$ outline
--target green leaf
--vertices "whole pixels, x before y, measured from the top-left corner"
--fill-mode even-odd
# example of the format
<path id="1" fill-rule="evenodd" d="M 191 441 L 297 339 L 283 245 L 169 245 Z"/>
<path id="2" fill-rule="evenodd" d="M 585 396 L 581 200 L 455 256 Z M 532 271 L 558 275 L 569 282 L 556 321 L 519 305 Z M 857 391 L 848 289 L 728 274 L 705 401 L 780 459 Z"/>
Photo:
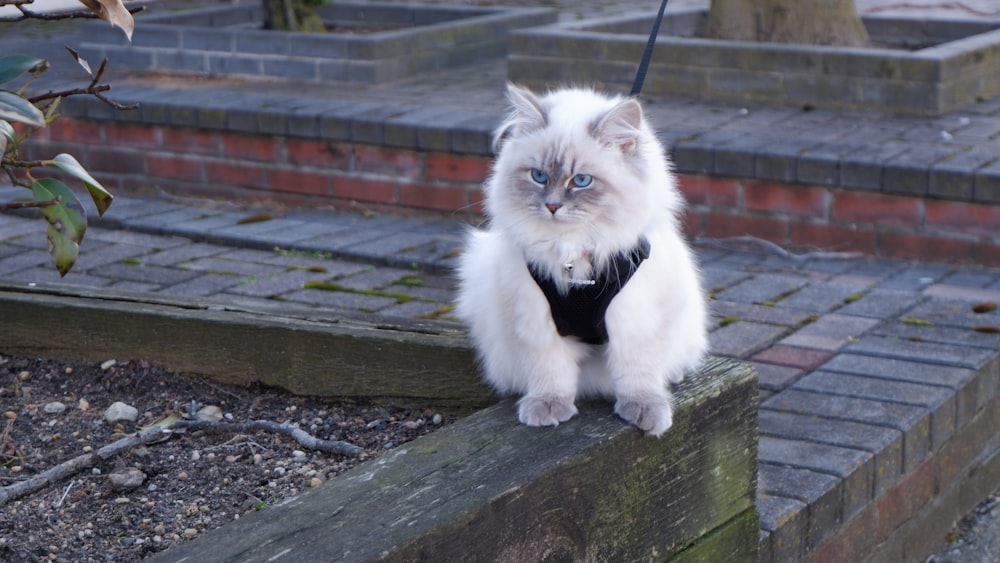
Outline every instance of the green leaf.
<path id="1" fill-rule="evenodd" d="M 61 153 L 52 159 L 51 163 L 63 171 L 83 181 L 101 217 L 107 209 L 108 209 L 113 201 L 113 195 L 108 192 L 101 184 L 88 173 L 73 156 L 65 153 Z"/>
<path id="2" fill-rule="evenodd" d="M 0 84 L 13 80 L 27 72 L 31 72 L 44 71 L 48 66 L 48 62 L 44 59 L 23 55 L 14 55 L 10 56 L 0 57 Z"/>
<path id="3" fill-rule="evenodd" d="M 47 229 L 48 249 L 54 263 L 61 276 L 65 276 L 70 270 L 75 263 L 79 255 L 79 244 L 67 238 L 50 224 Z"/>
<path id="4" fill-rule="evenodd" d="M 33 194 L 36 201 L 43 202 L 58 199 L 58 203 L 40 208 L 41 213 L 50 226 L 69 240 L 78 244 L 82 242 L 87 226 L 87 220 L 86 211 L 74 192 L 62 182 L 54 179 L 41 179 L 33 182 L 32 187 Z"/>
<path id="5" fill-rule="evenodd" d="M 46 123 L 42 112 L 27 100 L 18 95 L 8 91 L 0 90 L 0 118 L 9 121 L 23 122 L 38 127 L 44 127 Z"/>

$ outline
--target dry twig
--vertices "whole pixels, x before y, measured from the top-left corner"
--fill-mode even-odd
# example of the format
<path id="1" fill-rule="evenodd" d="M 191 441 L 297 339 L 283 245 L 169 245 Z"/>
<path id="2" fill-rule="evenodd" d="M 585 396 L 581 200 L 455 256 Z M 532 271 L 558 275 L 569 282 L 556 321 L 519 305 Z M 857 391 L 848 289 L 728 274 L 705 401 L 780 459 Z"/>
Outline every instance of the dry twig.
<path id="1" fill-rule="evenodd" d="M 248 433 L 262 430 L 272 432 L 290 437 L 306 448 L 341 455 L 357 457 L 363 449 L 347 442 L 323 440 L 289 424 L 260 420 L 243 423 L 235 423 L 195 420 L 179 420 L 166 427 L 156 426 L 144 429 L 136 434 L 120 439 L 97 450 L 76 457 L 29 478 L 11 485 L 0 487 L 0 508 L 10 502 L 47 487 L 60 480 L 92 467 L 104 460 L 139 446 L 152 444 L 170 437 L 174 431 L 183 429 L 231 433 L 237 432 Z"/>
<path id="2" fill-rule="evenodd" d="M 812 260 L 845 260 L 862 258 L 864 253 L 856 252 L 815 251 L 799 253 L 793 253 L 770 241 L 754 236 L 742 236 L 722 238 L 699 238 L 696 242 L 720 248 L 727 248 L 730 243 L 748 243 L 760 246 L 782 257 L 797 261 Z"/>

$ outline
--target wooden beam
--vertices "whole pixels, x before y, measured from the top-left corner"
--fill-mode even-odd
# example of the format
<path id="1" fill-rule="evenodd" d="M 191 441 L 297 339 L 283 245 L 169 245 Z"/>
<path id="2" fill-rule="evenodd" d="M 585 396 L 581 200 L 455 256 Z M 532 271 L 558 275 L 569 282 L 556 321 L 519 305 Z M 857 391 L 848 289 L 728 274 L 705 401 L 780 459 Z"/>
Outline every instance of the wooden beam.
<path id="1" fill-rule="evenodd" d="M 270 307 L 254 303 L 252 307 L 206 305 L 194 299 L 162 298 L 106 290 L 15 285 L 0 282 L 0 349 L 8 354 L 102 361 L 112 358 L 146 360 L 174 371 L 202 375 L 228 384 L 247 385 L 257 382 L 305 395 L 379 400 L 396 404 L 470 412 L 497 401 L 480 379 L 473 354 L 462 332 L 438 323 L 405 322 L 375 324 L 359 316 L 333 314 L 279 302 Z"/>
<path id="2" fill-rule="evenodd" d="M 580 415 L 555 428 L 529 428 L 517 423 L 513 401 L 505 401 L 403 446 L 321 485 L 152 557 L 149 561 L 328 561 L 581 560 L 600 561 L 661 560 L 678 555 L 689 560 L 757 561 L 758 523 L 755 507 L 757 381 L 753 368 L 728 360 L 713 360 L 678 387 L 678 402 L 674 425 L 661 439 L 651 439 L 619 419 L 606 402 L 581 405 Z"/>

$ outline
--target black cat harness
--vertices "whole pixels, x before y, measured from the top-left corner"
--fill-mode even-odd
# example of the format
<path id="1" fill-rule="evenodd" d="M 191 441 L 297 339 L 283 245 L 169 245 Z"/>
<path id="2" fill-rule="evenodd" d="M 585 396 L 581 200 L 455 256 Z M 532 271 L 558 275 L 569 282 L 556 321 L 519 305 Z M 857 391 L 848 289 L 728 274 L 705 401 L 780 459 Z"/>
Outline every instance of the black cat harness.
<path id="1" fill-rule="evenodd" d="M 596 273 L 594 279 L 573 285 L 566 294 L 561 294 L 553 280 L 541 274 L 529 264 L 529 271 L 549 302 L 552 318 L 560 335 L 565 336 L 573 336 L 588 344 L 606 344 L 609 339 L 605 321 L 606 310 L 614 298 L 630 279 L 641 263 L 649 256 L 650 242 L 643 236 L 635 246 L 612 257 L 606 269 Z"/>

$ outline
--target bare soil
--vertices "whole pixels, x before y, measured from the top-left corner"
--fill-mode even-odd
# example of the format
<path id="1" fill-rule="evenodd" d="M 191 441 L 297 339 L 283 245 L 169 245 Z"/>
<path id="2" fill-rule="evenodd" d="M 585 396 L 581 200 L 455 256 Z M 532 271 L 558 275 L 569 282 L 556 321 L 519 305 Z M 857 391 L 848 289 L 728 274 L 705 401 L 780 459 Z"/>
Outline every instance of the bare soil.
<path id="1" fill-rule="evenodd" d="M 307 450 L 291 438 L 271 433 L 237 434 L 181 432 L 162 442 L 134 448 L 29 495 L 0 506 L 0 561 L 135 561 L 211 530 L 254 510 L 262 510 L 455 419 L 445 413 L 349 403 L 292 395 L 277 389 L 233 387 L 175 374 L 140 361 L 70 363 L 0 355 L 0 487 L 15 485 L 61 463 L 111 443 L 165 418 L 198 410 L 202 406 L 219 407 L 224 421 L 243 422 L 258 420 L 289 422 L 321 439 L 347 441 L 364 449 L 357 458 Z M 117 400 L 138 409 L 138 421 L 106 422 L 105 410 Z M 116 486 L 112 476 L 131 474 L 142 482 Z"/>

